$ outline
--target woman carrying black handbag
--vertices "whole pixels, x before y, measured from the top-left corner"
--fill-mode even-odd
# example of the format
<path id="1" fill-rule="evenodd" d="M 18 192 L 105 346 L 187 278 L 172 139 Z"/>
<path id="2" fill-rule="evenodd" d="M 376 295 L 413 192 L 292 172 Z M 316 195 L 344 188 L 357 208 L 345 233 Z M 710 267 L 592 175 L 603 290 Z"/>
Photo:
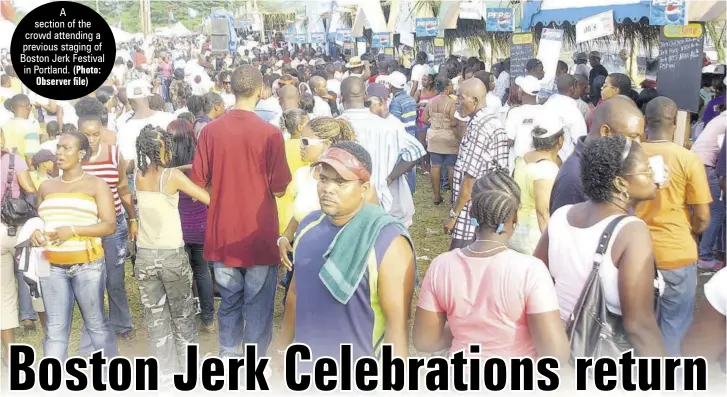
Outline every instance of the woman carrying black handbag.
<path id="1" fill-rule="evenodd" d="M 562 207 L 553 214 L 534 254 L 548 265 L 554 280 L 561 310 L 561 319 L 566 322 L 572 357 L 616 357 L 626 350 L 633 348 L 637 356 L 662 357 L 666 354 L 663 339 L 656 320 L 655 283 L 656 272 L 650 232 L 646 224 L 636 217 L 628 216 L 629 209 L 641 201 L 654 199 L 656 188 L 646 154 L 639 144 L 619 135 L 596 139 L 588 144 L 581 157 L 581 176 L 584 192 L 589 200 L 583 203 Z"/>
<path id="2" fill-rule="evenodd" d="M 2 212 L 0 231 L 1 254 L 0 261 L 0 337 L 2 341 L 3 359 L 7 364 L 9 346 L 13 341 L 14 329 L 19 326 L 18 293 L 13 256 L 15 251 L 16 237 L 17 232 L 27 220 L 37 215 L 33 206 L 26 198 L 26 194 L 35 194 L 35 189 L 28 171 L 28 167 L 22 156 L 14 153 L 8 152 L 3 149 L 1 157 L 0 182 L 1 189 L 0 200 Z"/>

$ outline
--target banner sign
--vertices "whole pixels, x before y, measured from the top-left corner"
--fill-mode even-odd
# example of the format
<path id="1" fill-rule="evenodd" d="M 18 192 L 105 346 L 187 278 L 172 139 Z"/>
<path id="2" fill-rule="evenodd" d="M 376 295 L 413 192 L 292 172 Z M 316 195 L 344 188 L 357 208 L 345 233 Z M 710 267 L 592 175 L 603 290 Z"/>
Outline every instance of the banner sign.
<path id="1" fill-rule="evenodd" d="M 294 44 L 305 44 L 307 39 L 306 34 L 296 34 L 294 38 Z"/>
<path id="2" fill-rule="evenodd" d="M 311 43 L 314 44 L 321 44 L 325 43 L 326 39 L 325 33 L 321 33 L 320 32 L 316 33 L 312 33 L 311 36 Z"/>
<path id="3" fill-rule="evenodd" d="M 669 25 L 687 25 L 687 2 L 684 0 L 652 0 L 649 20 L 649 24 L 658 26 Z"/>
<path id="4" fill-rule="evenodd" d="M 390 33 L 386 32 L 381 33 L 372 33 L 372 48 L 383 48 L 392 46 Z"/>
<path id="5" fill-rule="evenodd" d="M 336 41 L 347 42 L 352 42 L 352 34 L 351 29 L 338 29 L 336 32 Z"/>
<path id="6" fill-rule="evenodd" d="M 541 35 L 541 39 L 538 46 L 538 53 L 536 57 L 538 59 L 542 62 L 545 74 L 543 79 L 541 79 L 541 87 L 548 89 L 553 86 L 553 82 L 555 78 L 555 73 L 560 56 L 563 43 L 564 30 L 558 29 L 552 29 L 544 28 Z"/>
<path id="7" fill-rule="evenodd" d="M 591 17 L 585 18 L 577 22 L 576 27 L 576 42 L 577 44 L 595 39 L 612 35 L 615 30 L 613 13 L 613 9 L 599 14 L 597 14 Z"/>
<path id="8" fill-rule="evenodd" d="M 439 27 L 439 22 L 438 18 L 415 18 L 415 33 L 417 37 L 434 37 L 438 35 Z"/>
<path id="9" fill-rule="evenodd" d="M 491 32 L 514 32 L 514 17 L 512 8 L 486 8 L 486 31 Z"/>

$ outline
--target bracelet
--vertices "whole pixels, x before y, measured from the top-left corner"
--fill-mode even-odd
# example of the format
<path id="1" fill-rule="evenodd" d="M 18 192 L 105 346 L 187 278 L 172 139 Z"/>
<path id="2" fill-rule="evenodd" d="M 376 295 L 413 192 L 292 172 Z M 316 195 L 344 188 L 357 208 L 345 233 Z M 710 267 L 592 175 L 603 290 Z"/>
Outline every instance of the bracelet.
<path id="1" fill-rule="evenodd" d="M 277 355 L 285 355 L 285 352 L 287 351 L 283 350 L 277 350 Z"/>
<path id="2" fill-rule="evenodd" d="M 72 232 L 74 237 L 78 237 L 78 233 L 76 231 L 75 226 L 70 226 Z"/>
<path id="3" fill-rule="evenodd" d="M 138 218 L 128 218 L 128 220 L 127 218 L 128 222 L 137 222 L 138 220 Z"/>
<path id="4" fill-rule="evenodd" d="M 276 245 L 279 246 L 282 240 L 284 240 L 288 242 L 289 243 L 290 243 L 289 239 L 287 237 L 283 236 L 282 236 L 277 239 Z"/>

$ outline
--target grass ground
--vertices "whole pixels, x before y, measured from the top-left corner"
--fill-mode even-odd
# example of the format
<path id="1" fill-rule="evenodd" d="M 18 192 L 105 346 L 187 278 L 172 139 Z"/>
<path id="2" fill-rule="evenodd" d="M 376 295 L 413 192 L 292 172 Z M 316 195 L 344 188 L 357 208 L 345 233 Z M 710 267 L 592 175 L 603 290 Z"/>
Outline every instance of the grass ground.
<path id="1" fill-rule="evenodd" d="M 414 196 L 416 212 L 410 232 L 415 243 L 418 260 L 419 280 L 423 278 L 431 260 L 440 254 L 448 250 L 451 238 L 443 233 L 442 222 L 450 208 L 448 204 L 449 194 L 444 193 L 445 202 L 437 207 L 433 203 L 431 185 L 427 177 L 419 175 L 417 182 L 417 191 Z M 143 322 L 139 293 L 136 281 L 132 275 L 131 263 L 127 261 L 126 268 L 126 283 L 133 323 L 137 333 L 135 340 L 130 342 L 119 340 L 119 354 L 130 358 L 151 356 L 146 329 Z M 17 328 L 15 335 L 15 343 L 25 343 L 34 346 L 38 355 L 42 355 L 42 331 L 29 332 Z M 68 350 L 70 357 L 78 353 L 82 320 L 77 307 L 73 319 L 71 336 Z M 211 334 L 200 333 L 198 338 L 201 354 L 216 352 L 218 348 L 216 332 Z M 275 317 L 274 322 L 276 332 L 282 319 L 282 301 L 283 291 L 280 287 L 276 296 Z M 699 294 L 701 299 L 701 286 L 709 277 L 700 277 L 700 283 Z M 0 383 L 5 384 L 7 378 L 4 373 L 0 379 Z M 711 379 L 719 382 L 718 377 L 712 376 Z M 412 308 L 416 306 L 416 296 Z M 723 387 L 725 382 L 717 383 Z M 413 346 L 409 349 L 414 352 Z"/>

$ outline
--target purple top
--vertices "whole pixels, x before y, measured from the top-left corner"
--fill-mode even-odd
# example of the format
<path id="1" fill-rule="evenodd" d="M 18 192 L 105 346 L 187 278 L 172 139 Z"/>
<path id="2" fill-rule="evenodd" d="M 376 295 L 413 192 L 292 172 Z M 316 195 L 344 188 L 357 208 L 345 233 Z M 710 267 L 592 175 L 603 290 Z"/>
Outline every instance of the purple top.
<path id="1" fill-rule="evenodd" d="M 179 203 L 178 208 L 181 220 L 184 242 L 188 244 L 204 244 L 207 215 L 207 207 L 203 202 L 196 201 L 186 194 L 180 191 L 179 194 Z"/>
<path id="2" fill-rule="evenodd" d="M 368 269 L 363 277 L 350 301 L 345 306 L 337 301 L 320 279 L 319 273 L 324 264 L 323 256 L 335 237 L 342 227 L 334 225 L 326 217 L 304 234 L 297 240 L 295 256 L 296 301 L 295 343 L 304 343 L 311 347 L 313 360 L 320 357 L 327 356 L 339 359 L 339 345 L 345 343 L 352 344 L 353 359 L 364 356 L 376 356 L 376 352 L 383 342 L 383 332 L 374 327 L 386 323 L 378 301 L 377 292 L 370 289 Z M 378 267 L 386 251 L 395 238 L 402 234 L 393 224 L 382 229 L 374 246 Z M 321 215 L 322 211 L 314 211 L 299 224 L 298 233 L 310 224 L 317 222 Z M 298 367 L 305 368 L 313 364 L 301 362 Z"/>
<path id="3" fill-rule="evenodd" d="M 706 106 L 703 116 L 702 120 L 706 126 L 712 119 L 721 113 L 719 107 L 725 104 L 725 95 L 720 95 L 709 102 Z"/>

